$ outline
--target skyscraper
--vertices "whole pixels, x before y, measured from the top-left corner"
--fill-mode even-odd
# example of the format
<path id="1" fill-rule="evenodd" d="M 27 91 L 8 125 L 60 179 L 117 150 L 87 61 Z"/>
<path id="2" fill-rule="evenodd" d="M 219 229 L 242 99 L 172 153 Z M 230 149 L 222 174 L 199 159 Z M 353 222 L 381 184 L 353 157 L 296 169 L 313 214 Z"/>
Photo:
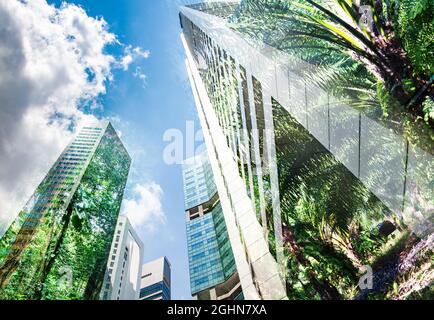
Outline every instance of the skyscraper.
<path id="1" fill-rule="evenodd" d="M 170 263 L 166 257 L 162 257 L 160 258 L 144 264 L 142 267 L 142 271 L 141 280 L 139 300 L 171 300 L 171 267 Z"/>
<path id="2" fill-rule="evenodd" d="M 107 263 L 106 278 L 101 293 L 101 300 L 136 300 L 139 298 L 141 273 L 142 267 L 143 244 L 128 220 L 127 216 L 119 216 L 110 251 L 110 255 Z"/>
<path id="3" fill-rule="evenodd" d="M 66 147 L 16 219 L 10 226 L 0 242 L 0 297 L 4 299 L 98 299 L 102 286 L 113 237 L 131 161 L 127 152 L 109 121 L 84 126 L 72 142 Z"/>
<path id="4" fill-rule="evenodd" d="M 244 0 L 214 2 L 185 6 L 180 9 L 181 36 L 186 54 L 186 65 L 216 185 L 244 296 L 248 299 L 322 298 L 329 299 L 351 298 L 357 285 L 358 271 L 366 261 L 379 256 L 385 242 L 393 243 L 393 238 L 409 236 L 397 228 L 404 221 L 411 231 L 421 234 L 427 230 L 433 196 L 429 176 L 421 168 L 432 168 L 432 155 L 407 140 L 373 117 L 347 104 L 316 82 L 311 75 L 319 72 L 317 68 L 287 53 L 281 43 L 286 35 L 291 35 L 290 31 L 266 18 L 253 25 L 248 23 L 261 14 L 265 16 L 274 9 L 278 17 L 285 9 L 284 2 Z M 406 213 L 417 211 L 414 206 L 420 207 L 423 219 L 406 221 Z M 378 236 L 381 225 L 392 225 L 391 231 L 382 236 Z M 368 243 L 376 243 L 369 250 Z"/>
<path id="5" fill-rule="evenodd" d="M 240 136 L 235 131 L 235 122 L 232 116 L 241 114 L 233 108 L 231 113 L 227 112 L 236 103 L 235 86 L 230 87 L 224 75 L 227 70 L 218 65 L 218 57 L 222 58 L 223 53 L 216 48 L 205 51 L 205 46 L 212 44 L 211 34 L 208 35 L 196 26 L 211 19 L 216 19 L 225 25 L 225 20 L 236 7 L 234 2 L 226 1 L 224 6 L 220 3 L 198 4 L 181 8 L 180 19 L 183 30 L 182 38 L 187 55 L 187 67 L 199 116 L 205 139 L 208 154 L 229 239 L 244 299 L 281 299 L 285 298 L 284 284 L 278 273 L 278 267 L 270 252 L 260 224 L 253 209 L 252 203 L 255 199 L 247 193 L 251 188 L 246 189 L 245 180 L 250 188 L 253 180 L 243 173 L 249 170 L 251 178 L 252 166 L 248 167 L 247 149 L 239 144 Z M 216 96 L 216 101 L 210 101 L 211 91 Z M 240 152 L 246 154 L 242 163 Z M 238 117 L 238 127 L 242 121 Z M 206 51 L 209 55 L 212 51 L 212 56 L 206 56 Z M 208 110 L 204 109 L 205 103 Z M 209 84 L 206 88 L 204 83 Z"/>
<path id="6" fill-rule="evenodd" d="M 190 285 L 193 298 L 198 300 L 221 299 L 242 299 L 243 295 L 236 267 L 235 261 L 222 210 L 207 153 L 203 153 L 185 160 L 183 166 L 183 176 L 186 216 L 187 243 L 188 247 L 190 280 Z"/>

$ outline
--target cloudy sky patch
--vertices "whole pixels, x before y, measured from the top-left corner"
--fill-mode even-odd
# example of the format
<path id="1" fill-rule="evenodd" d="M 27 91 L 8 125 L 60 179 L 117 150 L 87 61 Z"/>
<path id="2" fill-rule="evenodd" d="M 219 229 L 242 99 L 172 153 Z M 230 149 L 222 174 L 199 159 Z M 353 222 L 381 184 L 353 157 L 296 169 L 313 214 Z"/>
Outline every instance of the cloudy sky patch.
<path id="1" fill-rule="evenodd" d="M 125 71 L 134 60 L 147 58 L 150 52 L 140 48 L 122 44 L 118 41 L 116 35 L 109 31 L 107 23 L 102 17 L 96 18 L 88 16 L 84 9 L 79 6 L 65 3 L 58 7 L 51 6 L 44 0 L 33 0 L 28 2 L 12 1 L 0 1 L 0 97 L 2 113 L 0 120 L 0 235 L 18 213 L 63 149 L 72 138 L 76 127 L 81 123 L 96 118 L 83 112 L 82 105 L 97 104 L 98 97 L 106 93 L 107 82 L 113 80 L 112 70 L 120 65 Z M 106 48 L 115 45 L 124 46 L 123 56 L 118 57 L 108 54 Z"/>

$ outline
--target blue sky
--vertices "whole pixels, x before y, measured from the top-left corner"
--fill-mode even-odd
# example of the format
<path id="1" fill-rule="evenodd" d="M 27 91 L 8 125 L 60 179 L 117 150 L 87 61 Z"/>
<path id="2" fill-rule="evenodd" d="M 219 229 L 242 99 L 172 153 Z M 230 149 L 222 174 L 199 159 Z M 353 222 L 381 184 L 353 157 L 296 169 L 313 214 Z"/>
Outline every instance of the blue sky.
<path id="1" fill-rule="evenodd" d="M 71 0 L 67 2 L 77 4 L 84 8 L 90 17 L 102 16 L 109 25 L 109 31 L 115 34 L 120 42 L 137 46 L 150 51 L 150 57 L 133 63 L 127 72 L 120 70 L 114 70 L 114 79 L 107 87 L 107 94 L 101 97 L 102 111 L 98 111 L 101 116 L 113 118 L 114 125 L 122 134 L 122 139 L 133 158 L 133 165 L 127 187 L 125 198 L 131 197 L 132 191 L 136 184 L 154 182 L 162 187 L 162 209 L 166 216 L 166 222 L 155 226 L 152 230 L 141 227 L 138 231 L 144 243 L 144 262 L 166 255 L 172 264 L 172 296 L 176 299 L 190 299 L 190 293 L 186 244 L 183 195 L 181 169 L 181 165 L 165 165 L 162 156 L 167 143 L 163 141 L 163 134 L 167 129 L 176 128 L 185 131 L 186 121 L 195 121 L 195 128 L 199 128 L 195 109 L 184 63 L 184 53 L 179 35 L 181 31 L 178 16 L 179 2 L 170 0 L 113 0 L 95 1 Z M 145 83 L 133 75 L 137 65 L 146 76 Z M 114 46 L 106 50 L 119 51 L 119 47 Z M 58 6 L 62 1 L 47 1 Z"/>

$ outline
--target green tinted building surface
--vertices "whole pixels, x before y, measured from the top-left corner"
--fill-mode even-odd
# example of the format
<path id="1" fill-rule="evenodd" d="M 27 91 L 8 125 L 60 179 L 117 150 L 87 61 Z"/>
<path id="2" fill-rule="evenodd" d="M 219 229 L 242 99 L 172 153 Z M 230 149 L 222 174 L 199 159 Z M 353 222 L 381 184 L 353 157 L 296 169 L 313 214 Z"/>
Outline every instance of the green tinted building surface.
<path id="1" fill-rule="evenodd" d="M 84 127 L 63 152 L 14 222 L 10 226 L 0 241 L 0 299 L 97 299 L 103 280 L 111 243 L 118 216 L 131 161 L 125 148 L 109 122 Z"/>
<path id="2" fill-rule="evenodd" d="M 229 239 L 221 206 L 219 201 L 217 192 L 212 173 L 212 169 L 206 153 L 200 155 L 186 160 L 183 166 L 183 173 L 185 197 L 185 204 L 187 212 L 187 222 L 186 224 L 189 260 L 190 282 L 192 295 L 194 296 L 200 292 L 214 287 L 228 280 L 236 271 L 236 267 L 231 246 Z"/>
<path id="3" fill-rule="evenodd" d="M 221 5 L 207 4 L 181 7 L 180 21 L 183 32 L 182 38 L 187 55 L 187 66 L 206 144 L 214 170 L 222 201 L 226 194 L 232 211 L 224 212 L 234 216 L 246 252 L 237 252 L 239 246 L 233 246 L 237 263 L 245 256 L 260 299 L 282 299 L 285 294 L 288 299 L 357 299 L 374 298 L 385 299 L 406 297 L 398 291 L 411 292 L 404 280 L 411 272 L 390 272 L 392 265 L 397 271 L 399 251 L 405 254 L 403 247 L 412 248 L 414 236 L 429 244 L 433 233 L 432 140 L 411 125 L 411 137 L 405 134 L 407 124 L 382 118 L 377 102 L 363 107 L 357 97 L 335 90 L 346 86 L 346 82 L 335 83 L 339 77 L 331 76 L 328 86 L 323 86 L 327 67 L 315 63 L 315 58 L 322 61 L 334 51 L 312 51 L 302 57 L 299 43 L 293 44 L 296 32 L 310 33 L 311 29 L 291 29 L 293 20 L 289 6 L 290 1 L 243 0 L 230 17 L 221 13 Z M 373 288 L 359 287 L 360 272 L 367 264 L 376 272 Z M 418 262 L 412 266 L 431 265 L 428 250 L 419 245 Z M 206 274 L 198 272 L 192 283 L 192 291 L 205 286 Z M 368 79 L 358 66 L 354 75 L 360 83 Z M 195 233 L 189 227 L 189 247 L 194 243 Z M 430 281 L 420 282 L 427 296 Z M 205 232 L 196 236 L 212 238 L 212 233 Z M 271 253 L 272 259 L 258 258 L 258 250 L 265 257 Z M 245 192 L 239 192 L 238 182 L 244 183 Z M 279 272 L 277 277 L 272 276 L 277 264 Z M 246 296 L 255 290 L 244 290 Z M 278 276 L 282 281 L 273 282 Z M 239 175 L 233 174 L 236 167 Z M 413 272 L 414 279 L 420 276 Z"/>

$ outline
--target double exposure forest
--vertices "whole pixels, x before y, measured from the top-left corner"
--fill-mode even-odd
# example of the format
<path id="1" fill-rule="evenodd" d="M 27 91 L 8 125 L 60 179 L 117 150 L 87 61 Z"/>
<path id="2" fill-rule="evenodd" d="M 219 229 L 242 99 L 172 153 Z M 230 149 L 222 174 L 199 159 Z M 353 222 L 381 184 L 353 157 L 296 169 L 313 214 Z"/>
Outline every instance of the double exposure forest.
<path id="1" fill-rule="evenodd" d="M 186 41 L 193 49 L 198 68 L 216 116 L 238 165 L 239 174 L 244 183 L 270 251 L 279 265 L 288 298 L 298 300 L 390 300 L 434 299 L 434 0 L 242 0 L 233 13 L 220 14 L 228 21 L 219 20 L 259 52 L 279 52 L 279 57 L 271 63 L 275 78 L 282 71 L 286 87 L 281 91 L 277 80 L 270 85 L 258 75 L 269 66 L 244 66 L 216 43 L 212 37 L 181 16 Z M 88 162 L 75 166 L 69 178 L 59 182 L 53 179 L 53 167 L 26 206 L 0 240 L 0 299 L 99 299 L 107 266 L 108 257 L 130 167 L 131 160 L 110 123 Z M 223 232 L 218 244 L 230 248 L 229 235 Z M 217 215 L 219 227 L 227 215 L 221 209 Z M 259 61 L 270 61 L 275 57 L 267 57 Z"/>
<path id="2" fill-rule="evenodd" d="M 56 183 L 53 179 L 54 172 L 49 173 L 17 220 L 12 224 L 0 242 L 0 299 L 10 299 L 14 300 L 29 299 L 33 300 L 44 299 L 53 300 L 98 299 L 106 271 L 108 257 L 131 161 L 113 128 L 109 125 L 89 163 L 78 165 L 75 170 L 79 173 L 84 170 L 81 179 L 68 178 L 68 180 Z M 50 194 L 54 197 L 49 206 L 45 205 Z M 69 185 L 77 186 L 68 192 L 63 188 Z"/>
<path id="3" fill-rule="evenodd" d="M 341 156 L 339 160 L 313 136 L 275 99 L 272 104 L 278 172 L 282 230 L 282 235 L 274 235 L 272 206 L 269 176 L 265 168 L 263 175 L 270 248 L 278 250 L 276 236 L 280 236 L 284 251 L 287 294 L 290 299 L 432 299 L 434 275 L 433 235 L 434 193 L 434 121 L 434 2 L 430 0 L 369 0 L 365 1 L 337 0 L 244 0 L 229 20 L 229 27 L 247 37 L 254 46 L 262 47 L 264 43 L 287 53 L 289 70 L 304 80 L 307 88 L 320 88 L 323 97 L 306 98 L 311 118 L 324 116 L 341 124 L 350 132 L 353 111 L 340 111 L 349 107 L 358 114 L 360 128 L 368 122 L 362 119 L 371 119 L 394 134 L 389 136 L 382 129 L 375 134 L 358 136 L 359 168 L 352 172 L 342 164 L 342 159 L 350 162 L 352 155 L 348 150 L 354 141 L 348 140 L 333 152 Z M 389 185 L 400 179 L 404 180 L 404 190 L 396 189 L 396 194 L 385 194 L 384 190 L 375 194 L 370 190 L 381 184 Z M 362 276 L 372 270 L 372 284 L 368 287 L 359 286 Z M 393 137 L 404 141 L 406 157 L 400 157 Z M 255 100 L 258 128 L 264 127 L 260 122 L 262 115 L 258 113 L 258 101 Z M 376 154 L 366 162 L 363 154 Z M 308 68 L 296 68 L 301 60 Z M 252 196 L 259 192 L 256 182 Z"/>

